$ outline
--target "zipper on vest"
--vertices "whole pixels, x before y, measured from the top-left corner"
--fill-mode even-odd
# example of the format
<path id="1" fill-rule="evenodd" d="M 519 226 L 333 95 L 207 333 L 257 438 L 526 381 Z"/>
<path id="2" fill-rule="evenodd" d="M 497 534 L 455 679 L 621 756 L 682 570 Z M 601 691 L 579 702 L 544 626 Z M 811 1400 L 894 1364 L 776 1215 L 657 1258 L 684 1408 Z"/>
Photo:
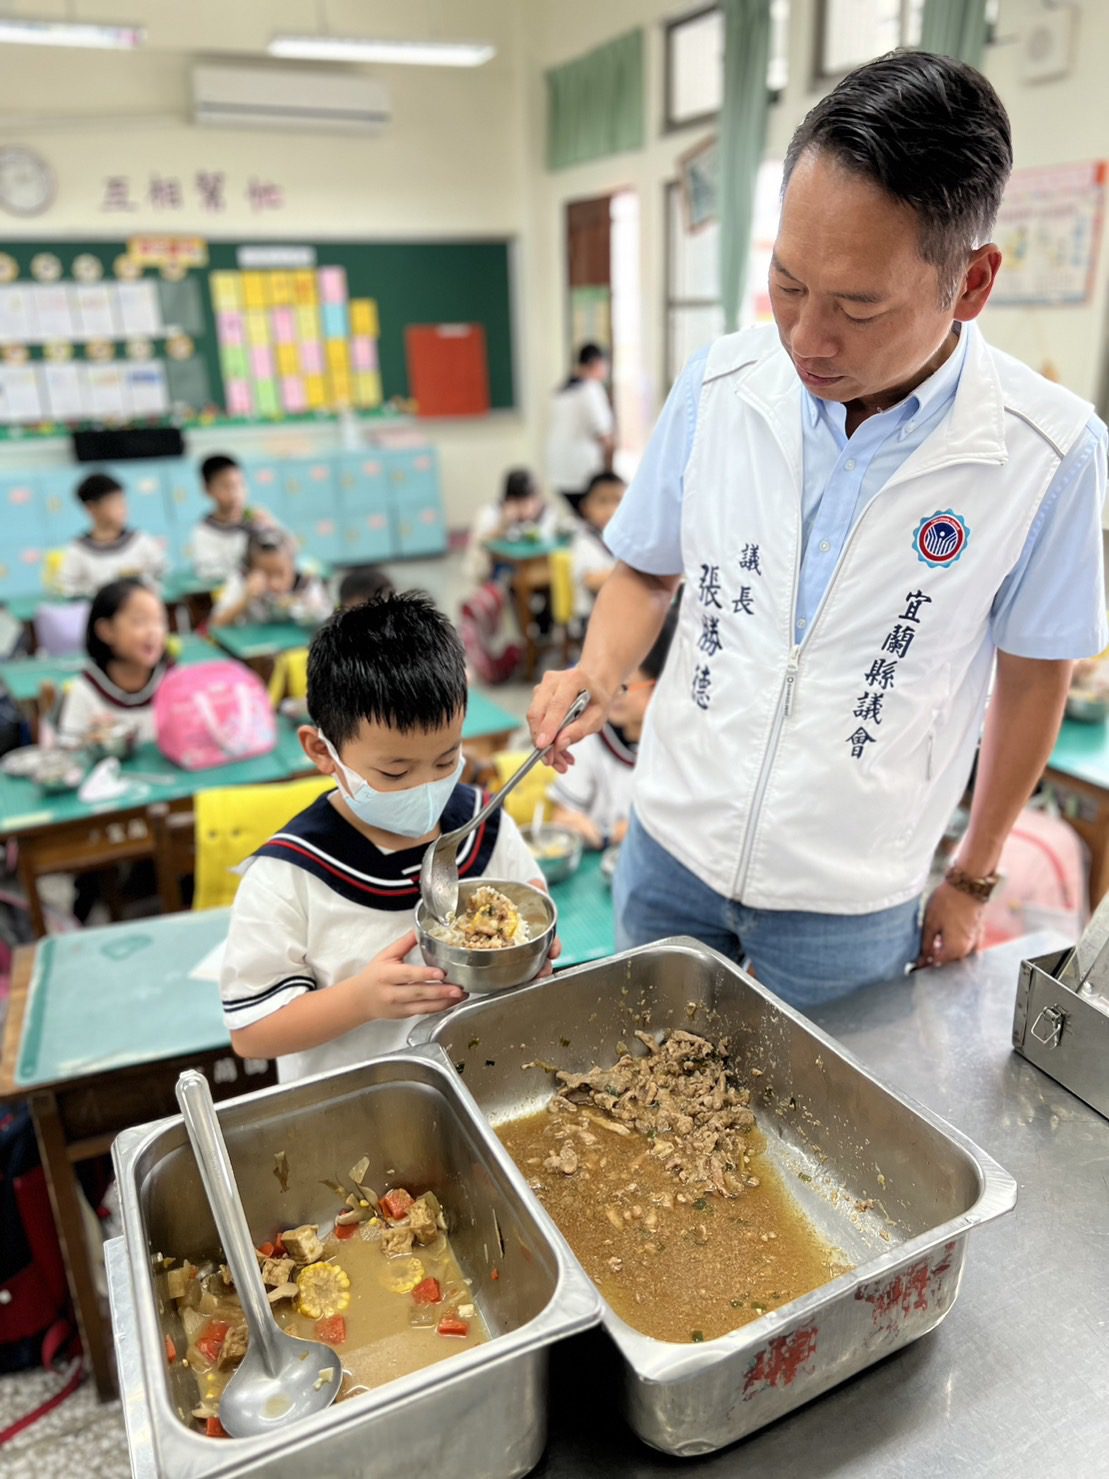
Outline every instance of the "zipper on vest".
<path id="1" fill-rule="evenodd" d="M 784 708 L 784 717 L 788 717 L 792 714 L 798 673 L 800 654 L 800 646 L 795 646 L 791 651 L 786 670 L 785 681 Z"/>
<path id="2" fill-rule="evenodd" d="M 798 675 L 801 648 L 798 644 L 791 648 L 776 709 L 772 730 L 764 755 L 747 823 L 743 847 L 736 871 L 733 897 L 738 900 L 742 898 L 741 890 L 748 871 L 758 820 L 785 719 L 792 712 Z"/>

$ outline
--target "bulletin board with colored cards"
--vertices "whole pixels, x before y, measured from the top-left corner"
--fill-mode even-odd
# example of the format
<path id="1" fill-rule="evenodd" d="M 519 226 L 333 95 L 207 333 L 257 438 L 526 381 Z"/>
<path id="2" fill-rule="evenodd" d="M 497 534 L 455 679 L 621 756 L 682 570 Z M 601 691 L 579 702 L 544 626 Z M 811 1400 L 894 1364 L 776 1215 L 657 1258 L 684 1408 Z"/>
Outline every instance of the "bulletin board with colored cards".
<path id="1" fill-rule="evenodd" d="M 326 417 L 350 409 L 362 415 L 388 414 L 395 400 L 406 406 L 422 385 L 436 387 L 439 414 L 473 414 L 514 405 L 509 242 L 246 244 L 150 235 L 125 241 L 4 243 L 0 248 L 0 437 L 54 434 L 79 425 L 256 422 Z"/>

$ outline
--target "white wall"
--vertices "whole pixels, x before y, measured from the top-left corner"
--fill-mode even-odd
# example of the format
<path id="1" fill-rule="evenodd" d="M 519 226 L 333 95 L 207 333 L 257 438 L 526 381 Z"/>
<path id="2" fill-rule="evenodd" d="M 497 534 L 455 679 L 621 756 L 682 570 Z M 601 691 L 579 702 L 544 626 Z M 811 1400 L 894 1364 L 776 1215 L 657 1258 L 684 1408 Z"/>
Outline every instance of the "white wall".
<path id="1" fill-rule="evenodd" d="M 25 141 L 48 156 L 59 174 L 59 197 L 49 213 L 21 229 L 5 216 L 0 236 L 116 235 L 121 217 L 101 211 L 104 178 L 127 173 L 140 194 L 152 171 L 190 180 L 198 169 L 223 169 L 229 174 L 229 210 L 218 218 L 190 208 L 171 215 L 145 207 L 127 225 L 267 238 L 509 236 L 515 238 L 518 275 L 517 368 L 521 410 L 474 422 L 428 424 L 441 452 L 450 523 L 463 526 L 512 463 L 541 460 L 548 396 L 566 370 L 565 203 L 630 187 L 640 196 L 642 352 L 640 391 L 648 424 L 663 397 L 665 254 L 663 193 L 678 156 L 708 132 L 706 128 L 663 134 L 663 20 L 696 7 L 698 0 L 429 0 L 410 10 L 389 0 L 326 0 L 326 19 L 334 34 L 435 35 L 494 41 L 496 60 L 473 71 L 391 68 L 382 73 L 391 91 L 394 123 L 379 139 L 195 129 L 187 123 L 189 54 L 220 48 L 236 63 L 261 49 L 272 30 L 318 30 L 320 9 L 314 0 L 196 0 L 172 6 L 161 0 L 129 0 L 124 11 L 149 26 L 149 48 L 136 55 L 4 49 L 4 85 L 0 93 L 0 142 Z M 553 174 L 546 172 L 544 71 L 640 24 L 647 30 L 647 142 L 643 149 Z M 1109 3 L 1082 0 L 1076 62 L 1068 79 L 1031 86 L 1018 82 L 1015 45 L 991 47 L 986 64 L 1012 114 L 1018 163 L 1031 166 L 1109 155 L 1104 60 L 1109 54 Z M 1059 309 L 990 309 L 987 326 L 993 340 L 1039 366 L 1050 358 L 1068 385 L 1094 397 L 1109 296 L 1109 245 L 1102 244 L 1095 303 Z M 790 86 L 770 116 L 768 151 L 780 156 L 796 123 L 817 97 L 811 78 L 816 0 L 791 0 Z M 279 213 L 255 215 L 241 194 L 251 174 L 282 185 L 287 205 Z M 236 446 L 328 444 L 335 433 L 291 430 L 236 434 Z M 1002 0 L 1000 36 L 1015 36 L 1041 0 Z M 0 456 L 61 460 L 61 442 Z M 228 441 L 222 433 L 193 433 L 198 452 Z M 76 14 L 103 15 L 95 0 L 76 0 Z M 13 8 L 42 15 L 40 0 L 24 0 Z"/>
<path id="2" fill-rule="evenodd" d="M 537 396 L 557 379 L 567 350 L 563 210 L 568 201 L 631 186 L 640 192 L 642 229 L 643 392 L 654 412 L 663 396 L 665 261 L 663 186 L 675 177 L 677 157 L 710 131 L 704 126 L 663 134 L 663 21 L 697 6 L 673 0 L 533 0 L 523 40 L 523 58 L 533 77 L 528 88 L 528 182 L 530 191 L 531 345 L 528 368 Z M 543 72 L 637 25 L 645 26 L 647 41 L 647 143 L 641 150 L 551 174 L 543 172 Z M 1018 166 L 1081 161 L 1109 155 L 1105 66 L 1109 53 L 1109 6 L 1100 0 L 1082 0 L 1075 66 L 1067 79 L 1031 85 L 1018 81 L 1018 48 L 1013 41 L 990 47 L 985 66 L 1011 113 Z M 1050 359 L 1064 382 L 1092 400 L 1097 394 L 1109 280 L 1109 244 L 1102 243 L 1094 304 L 1074 307 L 988 310 L 986 328 L 993 341 L 1039 368 Z M 780 158 L 796 125 L 820 95 L 812 80 L 816 0 L 791 0 L 789 87 L 770 114 L 766 152 Z M 1025 21 L 1040 8 L 1040 0 L 1001 0 L 1000 38 L 1015 38 Z"/>
<path id="3" fill-rule="evenodd" d="M 0 102 L 0 143 L 18 141 L 41 151 L 58 173 L 58 198 L 47 213 L 24 224 L 3 216 L 0 237 L 124 236 L 142 229 L 281 240 L 351 238 L 519 237 L 524 227 L 523 149 L 517 121 L 521 80 L 516 58 L 516 18 L 506 0 L 451 0 L 446 35 L 494 41 L 499 55 L 478 70 L 391 68 L 382 73 L 391 94 L 393 122 L 380 137 L 216 130 L 188 124 L 190 49 L 202 52 L 217 39 L 221 48 L 259 49 L 274 29 L 316 31 L 319 8 L 292 0 L 252 0 L 250 5 L 200 0 L 172 7 L 152 0 L 130 0 L 117 12 L 149 24 L 148 48 L 133 54 L 6 48 Z M 526 422 L 521 412 L 499 412 L 482 421 L 425 423 L 441 454 L 450 524 L 461 527 L 497 486 L 505 468 L 527 456 Z M 190 433 L 190 450 L 333 446 L 337 432 L 329 424 L 317 431 L 303 429 Z M 326 14 L 335 34 L 426 34 L 423 9 L 410 30 L 396 5 L 330 2 Z M 227 173 L 227 210 L 216 216 L 200 210 L 192 183 L 198 169 Z M 187 207 L 180 211 L 156 210 L 144 197 L 151 174 L 181 179 Z M 255 214 L 244 194 L 251 176 L 278 182 L 286 200 L 282 210 Z M 102 210 L 106 177 L 128 175 L 139 210 L 127 215 Z M 64 461 L 65 443 L 0 445 L 5 460 Z M 240 66 L 258 59 L 234 55 L 220 58 Z M 24 3 L 25 12 L 41 14 L 44 7 Z"/>

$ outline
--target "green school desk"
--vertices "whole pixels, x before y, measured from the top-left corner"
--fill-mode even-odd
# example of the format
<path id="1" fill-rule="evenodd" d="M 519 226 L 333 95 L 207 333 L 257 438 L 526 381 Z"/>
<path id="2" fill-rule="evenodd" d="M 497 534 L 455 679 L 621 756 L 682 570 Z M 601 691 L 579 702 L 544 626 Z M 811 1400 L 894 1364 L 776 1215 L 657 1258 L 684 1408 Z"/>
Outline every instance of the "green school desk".
<path id="1" fill-rule="evenodd" d="M 80 800 L 76 792 L 46 795 L 33 781 L 0 775 L 0 837 L 18 837 L 20 877 L 28 900 L 35 935 L 46 934 L 45 921 L 37 885 L 39 878 L 50 873 L 83 871 L 155 856 L 155 841 L 147 814 L 153 804 L 169 804 L 171 809 L 186 809 L 196 792 L 209 787 L 277 782 L 302 771 L 306 763 L 297 744 L 295 755 L 288 741 L 292 726 L 279 718 L 279 745 L 268 755 L 192 773 L 176 768 L 151 744 L 140 746 L 133 757 L 123 763 L 123 773 L 135 777 L 127 793 L 109 802 L 89 804 Z"/>
<path id="2" fill-rule="evenodd" d="M 271 1084 L 277 1078 L 270 1063 L 241 1062 L 231 1053 L 214 982 L 190 980 L 190 971 L 226 933 L 228 910 L 171 916 L 52 937 L 17 951 L 8 1014 L 0 1055 L 0 1099 L 28 1099 L 32 1113 L 85 1352 L 101 1398 L 111 1397 L 114 1387 L 110 1332 L 102 1317 L 82 1222 L 77 1165 L 105 1152 L 121 1129 L 177 1112 L 173 1088 L 180 1073 L 191 1066 L 205 1073 L 217 1100 Z"/>
<path id="3" fill-rule="evenodd" d="M 283 653 L 306 647 L 310 644 L 315 629 L 290 622 L 263 623 L 209 629 L 211 638 L 225 653 L 251 666 L 267 683 L 273 670 L 274 659 Z"/>
<path id="4" fill-rule="evenodd" d="M 106 1150 L 115 1134 L 130 1125 L 176 1112 L 174 1084 L 186 1066 L 204 1071 L 218 1099 L 273 1083 L 272 1065 L 261 1062 L 240 1063 L 231 1052 L 215 982 L 192 980 L 191 971 L 226 936 L 229 909 L 170 915 L 50 937 L 17 952 L 9 1011 L 0 1052 L 0 1098 L 30 1099 L 72 1292 L 90 1364 L 101 1396 L 113 1393 L 109 1334 L 102 1323 L 82 1225 L 75 1165 Z M 575 877 L 551 890 L 559 909 L 560 969 L 599 958 L 613 951 L 612 897 L 600 874 L 600 855 L 588 855 Z"/>
<path id="5" fill-rule="evenodd" d="M 1090 903 L 1095 909 L 1109 887 L 1109 724 L 1064 720 L 1055 747 L 1044 774 L 1044 783 L 1056 796 L 1063 814 L 1087 844 L 1090 851 Z"/>

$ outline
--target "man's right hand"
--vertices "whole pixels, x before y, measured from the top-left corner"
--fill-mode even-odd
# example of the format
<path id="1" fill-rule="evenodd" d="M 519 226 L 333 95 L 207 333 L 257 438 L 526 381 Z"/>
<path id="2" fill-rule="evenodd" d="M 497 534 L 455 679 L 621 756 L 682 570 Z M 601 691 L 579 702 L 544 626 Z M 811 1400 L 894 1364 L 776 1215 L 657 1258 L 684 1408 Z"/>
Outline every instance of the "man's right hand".
<path id="1" fill-rule="evenodd" d="M 378 954 L 354 979 L 358 981 L 367 1019 L 400 1019 L 445 1010 L 467 999 L 461 988 L 444 982 L 444 971 L 424 965 L 407 965 L 404 959 L 417 944 L 416 931 L 410 931 Z"/>
<path id="2" fill-rule="evenodd" d="M 555 733 L 582 690 L 588 690 L 592 700 L 583 715 L 558 736 L 556 747 L 546 759 L 558 773 L 565 773 L 574 762 L 569 750 L 571 746 L 602 727 L 614 695 L 590 677 L 586 670 L 580 667 L 547 673 L 534 691 L 528 718 L 534 744 L 544 750 L 555 744 Z"/>

